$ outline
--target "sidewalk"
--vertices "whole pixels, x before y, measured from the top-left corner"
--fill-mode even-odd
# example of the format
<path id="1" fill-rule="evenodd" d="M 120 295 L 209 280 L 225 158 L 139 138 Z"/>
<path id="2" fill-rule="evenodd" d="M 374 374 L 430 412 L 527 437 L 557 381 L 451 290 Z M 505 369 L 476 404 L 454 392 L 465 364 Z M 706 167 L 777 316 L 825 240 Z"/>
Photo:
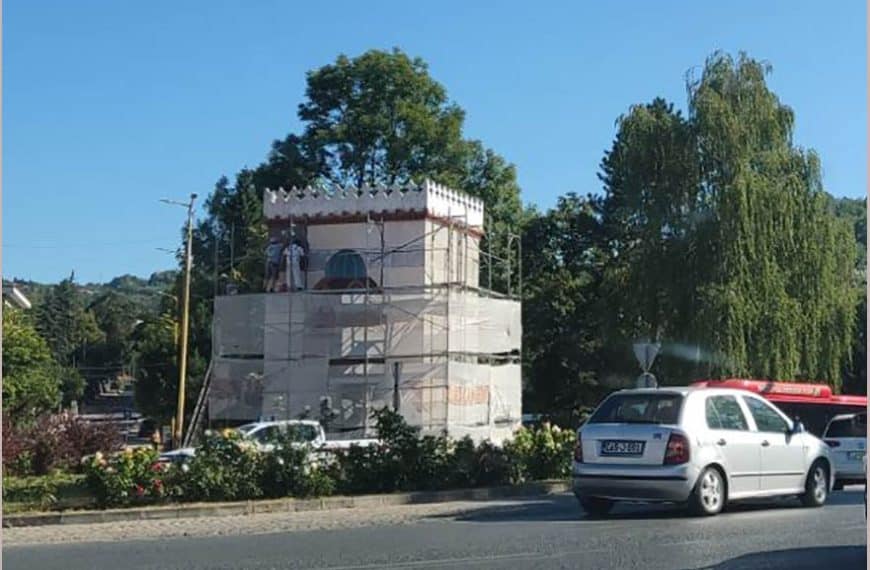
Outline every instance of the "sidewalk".
<path id="1" fill-rule="evenodd" d="M 541 497 L 566 492 L 571 486 L 562 481 L 537 483 L 515 487 L 503 487 L 424 493 L 413 493 L 324 498 L 309 501 L 287 500 L 205 504 L 120 510 L 14 516 L 4 517 L 3 546 L 39 544 L 112 541 L 119 540 L 214 536 L 320 530 L 377 525 L 410 524 L 431 516 L 460 514 L 481 507 L 481 500 L 494 506 L 509 504 L 515 499 Z"/>

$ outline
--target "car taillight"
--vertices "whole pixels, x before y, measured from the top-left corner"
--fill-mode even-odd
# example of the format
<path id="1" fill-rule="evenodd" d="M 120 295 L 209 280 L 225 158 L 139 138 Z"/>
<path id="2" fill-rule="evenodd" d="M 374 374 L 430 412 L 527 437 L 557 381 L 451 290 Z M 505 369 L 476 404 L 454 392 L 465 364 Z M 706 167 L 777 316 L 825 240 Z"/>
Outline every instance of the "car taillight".
<path id="1" fill-rule="evenodd" d="M 840 442 L 835 440 L 824 440 L 827 445 L 831 447 L 838 447 L 840 446 Z"/>
<path id="2" fill-rule="evenodd" d="M 575 447 L 574 454 L 574 461 L 579 463 L 583 463 L 582 441 L 579 432 L 577 438 L 577 443 Z"/>
<path id="3" fill-rule="evenodd" d="M 668 441 L 663 464 L 668 465 L 677 465 L 689 462 L 689 442 L 685 435 L 676 433 L 672 433 Z"/>

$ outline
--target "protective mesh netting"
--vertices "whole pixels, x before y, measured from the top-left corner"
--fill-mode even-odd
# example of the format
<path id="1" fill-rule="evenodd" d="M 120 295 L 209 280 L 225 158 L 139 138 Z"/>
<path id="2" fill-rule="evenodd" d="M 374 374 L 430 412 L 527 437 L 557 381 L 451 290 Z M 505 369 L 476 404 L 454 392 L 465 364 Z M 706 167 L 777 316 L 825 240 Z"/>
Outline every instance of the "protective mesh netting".
<path id="1" fill-rule="evenodd" d="M 372 434 L 371 410 L 395 405 L 411 425 L 418 426 L 426 433 L 446 432 L 452 436 L 500 440 L 518 427 L 521 417 L 521 375 L 519 359 L 521 336 L 520 304 L 513 300 L 487 296 L 460 287 L 402 288 L 383 292 L 310 291 L 218 297 L 215 302 L 213 371 L 209 396 L 210 420 L 290 419 L 309 413 L 312 418 L 324 417 L 320 411 L 330 409 L 328 429 L 335 434 L 357 437 Z"/>

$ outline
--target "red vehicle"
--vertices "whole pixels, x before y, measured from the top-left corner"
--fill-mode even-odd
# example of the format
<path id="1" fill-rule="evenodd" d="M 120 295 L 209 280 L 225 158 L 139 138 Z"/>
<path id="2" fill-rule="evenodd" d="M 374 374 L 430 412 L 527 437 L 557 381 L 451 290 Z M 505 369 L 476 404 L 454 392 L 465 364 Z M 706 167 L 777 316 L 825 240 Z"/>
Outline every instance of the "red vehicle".
<path id="1" fill-rule="evenodd" d="M 867 396 L 835 395 L 829 386 L 821 384 L 811 384 L 743 379 L 724 379 L 722 380 L 703 380 L 695 382 L 691 386 L 705 386 L 743 389 L 761 395 L 773 403 L 789 416 L 800 420 L 808 431 L 821 438 L 829 420 L 837 415 L 867 411 Z"/>

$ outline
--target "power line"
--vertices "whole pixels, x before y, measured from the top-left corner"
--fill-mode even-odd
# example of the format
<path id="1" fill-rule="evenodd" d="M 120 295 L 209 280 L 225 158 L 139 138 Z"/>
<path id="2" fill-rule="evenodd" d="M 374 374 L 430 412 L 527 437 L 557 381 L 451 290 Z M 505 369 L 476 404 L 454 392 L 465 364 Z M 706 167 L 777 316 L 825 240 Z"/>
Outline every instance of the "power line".
<path id="1" fill-rule="evenodd" d="M 82 242 L 70 242 L 66 241 L 35 243 L 3 243 L 2 248 L 35 249 L 58 249 L 68 247 L 109 247 L 142 244 L 165 243 L 165 236 L 160 238 L 154 238 L 135 240 L 118 240 L 104 241 Z"/>

